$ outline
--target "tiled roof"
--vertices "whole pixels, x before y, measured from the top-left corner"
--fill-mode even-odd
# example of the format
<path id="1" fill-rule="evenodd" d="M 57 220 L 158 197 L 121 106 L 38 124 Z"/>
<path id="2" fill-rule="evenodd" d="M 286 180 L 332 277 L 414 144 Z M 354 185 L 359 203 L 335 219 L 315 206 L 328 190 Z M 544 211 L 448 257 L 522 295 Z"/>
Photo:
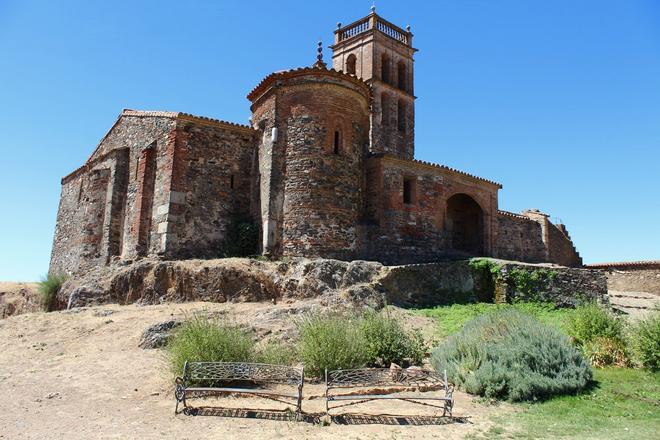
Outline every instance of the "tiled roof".
<path id="1" fill-rule="evenodd" d="M 313 67 L 304 67 L 287 70 L 277 71 L 272 73 L 267 76 L 253 88 L 247 96 L 248 100 L 253 101 L 263 93 L 271 83 L 277 79 L 288 78 L 301 75 L 314 74 L 314 73 L 334 76 L 340 78 L 349 80 L 359 86 L 364 87 L 365 91 L 369 94 L 371 89 L 369 85 L 354 75 L 346 73 L 341 70 L 336 70 L 333 68 L 328 69 L 321 67 L 315 66 Z"/>
<path id="2" fill-rule="evenodd" d="M 599 263 L 589 264 L 585 265 L 586 268 L 603 269 L 610 268 L 614 269 L 619 268 L 623 269 L 628 268 L 632 269 L 655 268 L 660 268 L 660 260 L 647 260 L 645 261 L 639 261 L 619 262 Z"/>
<path id="3" fill-rule="evenodd" d="M 187 119 L 204 123 L 210 123 L 227 126 L 229 128 L 238 128 L 244 130 L 253 130 L 252 128 L 246 125 L 239 124 L 206 117 L 198 116 L 181 112 L 155 111 L 147 111 L 128 109 L 123 109 L 121 113 L 111 127 L 101 139 L 94 150 L 85 163 L 87 163 L 92 159 L 99 149 L 104 141 L 109 135 L 124 116 L 131 117 L 162 117 L 172 119 Z"/>
<path id="4" fill-rule="evenodd" d="M 393 159 L 427 166 L 448 171 L 474 179 L 488 183 L 496 186 L 501 189 L 503 187 L 500 183 L 490 180 L 462 171 L 443 165 L 421 160 L 415 159 L 404 159 L 400 158 L 388 153 L 372 153 L 370 157 L 383 157 L 389 159 Z"/>
<path id="5" fill-rule="evenodd" d="M 148 117 L 163 117 L 175 119 L 178 118 L 182 118 L 202 121 L 205 122 L 211 122 L 238 128 L 252 129 L 250 126 L 217 119 L 201 116 L 193 115 L 188 113 L 180 112 L 154 111 L 144 111 L 128 109 L 124 109 L 121 114 L 121 116 Z"/>
<path id="6" fill-rule="evenodd" d="M 529 221 L 533 221 L 528 217 L 520 214 L 514 213 L 508 211 L 498 210 L 498 214 L 515 218 L 527 220 Z"/>

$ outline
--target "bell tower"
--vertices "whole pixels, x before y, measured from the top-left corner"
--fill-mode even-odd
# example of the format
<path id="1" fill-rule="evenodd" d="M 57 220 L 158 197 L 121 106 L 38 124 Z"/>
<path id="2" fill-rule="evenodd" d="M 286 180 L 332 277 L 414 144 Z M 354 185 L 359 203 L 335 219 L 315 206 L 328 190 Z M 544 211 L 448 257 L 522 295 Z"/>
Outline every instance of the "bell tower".
<path id="1" fill-rule="evenodd" d="M 339 22 L 334 33 L 335 41 L 331 48 L 333 52 L 333 68 L 356 76 L 372 86 L 373 94 L 370 135 L 370 153 L 389 153 L 405 159 L 412 159 L 414 155 L 414 61 L 413 56 L 417 49 L 412 48 L 412 34 L 409 26 L 404 30 L 380 17 L 372 6 L 370 15 L 343 27 Z"/>

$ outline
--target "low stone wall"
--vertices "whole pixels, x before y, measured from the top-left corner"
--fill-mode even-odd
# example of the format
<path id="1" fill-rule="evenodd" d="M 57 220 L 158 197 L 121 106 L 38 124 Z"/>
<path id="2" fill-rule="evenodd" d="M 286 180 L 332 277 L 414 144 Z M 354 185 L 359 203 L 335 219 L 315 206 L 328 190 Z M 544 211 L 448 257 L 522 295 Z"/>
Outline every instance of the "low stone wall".
<path id="1" fill-rule="evenodd" d="M 573 307 L 581 302 L 594 301 L 604 304 L 609 304 L 607 281 L 603 273 L 597 270 L 570 268 L 557 266 L 533 265 L 498 261 L 500 265 L 500 275 L 495 281 L 495 294 L 501 302 L 530 301 L 537 301 L 552 302 L 561 307 Z"/>
<path id="2" fill-rule="evenodd" d="M 587 268 L 602 270 L 607 278 L 609 291 L 624 292 L 642 292 L 660 295 L 660 261 L 631 261 L 633 262 L 603 263 L 588 265 Z"/>
<path id="3" fill-rule="evenodd" d="M 599 271 L 571 268 L 545 264 L 529 264 L 484 258 L 480 259 L 392 267 L 379 283 L 388 303 L 403 306 L 423 307 L 459 303 L 466 303 L 478 301 L 488 302 L 541 301 L 553 302 L 559 307 L 571 307 L 582 301 L 595 301 L 608 304 L 606 277 Z"/>
<path id="4" fill-rule="evenodd" d="M 488 259 L 467 260 L 403 266 L 384 266 L 378 262 L 358 261 L 347 262 L 327 259 L 295 259 L 284 262 L 277 262 L 230 258 L 230 259 L 165 261 L 146 259 L 130 264 L 96 268 L 84 276 L 67 280 L 58 294 L 58 309 L 105 303 L 130 303 L 155 304 L 166 302 L 204 301 L 221 302 L 295 301 L 301 299 L 317 298 L 326 305 L 369 307 L 381 308 L 385 303 L 407 307 L 425 307 L 458 303 L 528 300 L 552 301 L 561 306 L 571 306 L 582 300 L 595 300 L 608 303 L 606 279 L 601 271 L 567 268 L 549 265 L 535 265 Z"/>

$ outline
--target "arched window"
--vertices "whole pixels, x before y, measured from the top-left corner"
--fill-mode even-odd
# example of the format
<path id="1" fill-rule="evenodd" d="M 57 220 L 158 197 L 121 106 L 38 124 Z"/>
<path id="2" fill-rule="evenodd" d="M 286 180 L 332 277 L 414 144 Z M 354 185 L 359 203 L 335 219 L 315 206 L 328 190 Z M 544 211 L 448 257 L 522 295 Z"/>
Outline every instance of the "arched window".
<path id="1" fill-rule="evenodd" d="M 389 100 L 387 94 L 383 93 L 382 95 L 381 93 L 381 124 L 385 126 L 389 125 L 390 114 L 389 111 Z"/>
<path id="2" fill-rule="evenodd" d="M 406 107 L 405 102 L 401 101 L 400 99 L 397 103 L 397 117 L 398 131 L 401 132 L 405 132 L 406 126 L 406 119 L 405 121 L 406 114 Z"/>
<path id="3" fill-rule="evenodd" d="M 346 73 L 355 75 L 356 73 L 356 57 L 354 54 L 350 54 L 347 58 L 346 63 Z"/>
<path id="4" fill-rule="evenodd" d="M 385 54 L 384 53 L 381 57 L 381 80 L 386 83 L 390 84 L 390 62 L 389 57 Z"/>
<path id="5" fill-rule="evenodd" d="M 342 148 L 342 133 L 340 128 L 336 128 L 334 132 L 333 141 L 333 153 L 338 156 L 341 152 Z"/>
<path id="6" fill-rule="evenodd" d="M 397 65 L 397 76 L 398 88 L 402 90 L 407 91 L 407 85 L 406 87 L 407 82 L 406 67 L 405 63 L 403 61 L 399 61 Z"/>

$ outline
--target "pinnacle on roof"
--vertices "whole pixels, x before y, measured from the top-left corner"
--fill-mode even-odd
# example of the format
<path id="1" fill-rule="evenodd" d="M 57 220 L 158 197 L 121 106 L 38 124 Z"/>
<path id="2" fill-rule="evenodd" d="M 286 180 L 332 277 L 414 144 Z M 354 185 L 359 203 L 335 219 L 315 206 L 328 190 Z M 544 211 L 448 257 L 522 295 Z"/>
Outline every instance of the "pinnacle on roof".
<path id="1" fill-rule="evenodd" d="M 326 64 L 323 60 L 323 54 L 322 41 L 318 41 L 317 54 L 317 59 L 315 63 L 314 62 L 313 67 L 318 68 L 324 68 L 322 69 L 328 68 Z"/>

